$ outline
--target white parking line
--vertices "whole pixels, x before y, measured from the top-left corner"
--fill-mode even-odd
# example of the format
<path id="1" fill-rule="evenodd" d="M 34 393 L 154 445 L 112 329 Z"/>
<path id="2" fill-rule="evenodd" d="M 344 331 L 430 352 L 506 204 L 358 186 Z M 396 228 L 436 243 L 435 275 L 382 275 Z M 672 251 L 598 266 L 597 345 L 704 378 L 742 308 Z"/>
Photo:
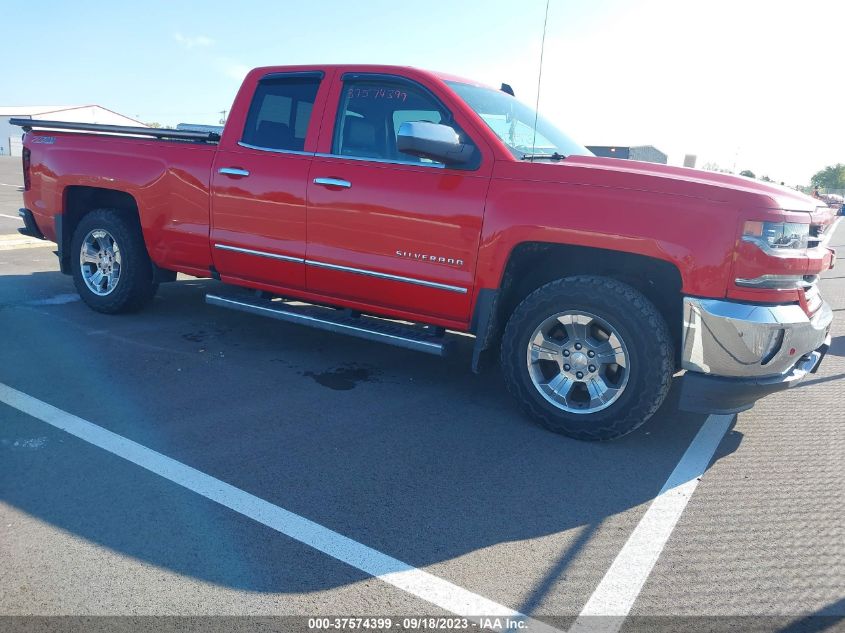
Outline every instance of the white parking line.
<path id="1" fill-rule="evenodd" d="M 18 185 L 10 184 L 0 183 L 0 186 L 13 187 L 20 188 L 21 186 L 22 185 Z"/>
<path id="2" fill-rule="evenodd" d="M 20 216 L 16 216 L 0 213 L 0 217 L 3 217 L 11 219 L 16 219 L 20 220 L 21 219 Z"/>
<path id="3" fill-rule="evenodd" d="M 0 235 L 0 251 L 33 248 L 54 247 L 55 243 L 50 241 L 26 236 L 18 233 L 7 235 Z"/>
<path id="4" fill-rule="evenodd" d="M 733 419 L 733 415 L 710 415 L 706 420 L 659 493 L 643 516 L 570 629 L 570 633 L 616 633 L 624 622 L 679 519 Z"/>
<path id="5" fill-rule="evenodd" d="M 144 446 L 5 385 L 0 382 L 0 401 L 18 410 L 124 459 L 256 521 L 415 596 L 450 612 L 477 622 L 483 617 L 500 617 L 503 630 L 520 621 L 525 623 L 524 631 L 560 632 L 555 629 L 515 611 L 373 549 L 303 517 L 273 504 Z"/>

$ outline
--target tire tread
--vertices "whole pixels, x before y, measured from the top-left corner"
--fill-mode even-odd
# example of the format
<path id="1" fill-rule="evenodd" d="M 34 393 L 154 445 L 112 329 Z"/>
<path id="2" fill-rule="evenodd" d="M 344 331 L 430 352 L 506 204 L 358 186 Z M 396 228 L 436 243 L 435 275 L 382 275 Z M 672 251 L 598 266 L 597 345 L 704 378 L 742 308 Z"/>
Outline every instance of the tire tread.
<path id="1" fill-rule="evenodd" d="M 665 321 L 656 308 L 643 294 L 631 286 L 612 278 L 587 275 L 580 275 L 558 279 L 546 284 L 529 294 L 515 309 L 506 325 L 501 345 L 501 364 L 508 389 L 530 416 L 549 430 L 582 440 L 604 441 L 618 438 L 637 429 L 653 415 L 663 402 L 671 387 L 674 365 L 674 348 L 670 333 Z M 657 345 L 660 363 L 645 364 L 648 375 L 644 378 L 652 388 L 639 390 L 621 414 L 607 417 L 589 430 L 576 429 L 566 423 L 564 416 L 554 414 L 542 404 L 542 396 L 533 394 L 517 373 L 523 370 L 515 359 L 524 358 L 525 350 L 521 344 L 523 331 L 536 327 L 535 313 L 551 300 L 560 300 L 563 307 L 572 298 L 588 302 L 591 297 L 612 298 L 625 306 L 626 312 L 633 317 L 627 325 L 644 338 L 654 337 L 650 345 Z"/>
<path id="2" fill-rule="evenodd" d="M 125 211 L 103 208 L 90 211 L 81 219 L 74 232 L 72 240 L 71 262 L 74 282 L 79 295 L 90 308 L 101 313 L 112 314 L 135 312 L 141 309 L 151 301 L 157 290 L 151 261 L 147 252 L 142 233 L 136 217 Z M 120 247 L 123 264 L 119 281 L 114 291 L 106 296 L 98 296 L 89 290 L 82 276 L 81 268 L 78 258 L 84 236 L 90 231 L 100 227 L 110 232 L 115 238 Z"/>

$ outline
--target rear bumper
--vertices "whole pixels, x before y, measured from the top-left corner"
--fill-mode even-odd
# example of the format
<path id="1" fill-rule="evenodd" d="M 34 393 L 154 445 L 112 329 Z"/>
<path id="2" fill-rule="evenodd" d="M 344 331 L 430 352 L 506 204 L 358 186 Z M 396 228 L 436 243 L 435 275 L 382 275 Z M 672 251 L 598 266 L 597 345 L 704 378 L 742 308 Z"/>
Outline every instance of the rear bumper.
<path id="1" fill-rule="evenodd" d="M 687 371 L 682 380 L 680 409 L 706 413 L 735 413 L 750 408 L 754 402 L 769 394 L 795 386 L 808 374 L 816 371 L 830 344 L 829 332 L 834 313 L 824 301 L 810 319 L 799 305 L 757 305 L 687 297 L 684 301 L 684 332 L 682 352 L 682 367 Z"/>
<path id="2" fill-rule="evenodd" d="M 45 237 L 38 227 L 32 213 L 29 209 L 21 208 L 18 213 L 24 223 L 24 228 L 19 228 L 18 232 L 24 235 L 42 240 L 46 239 Z"/>
<path id="3" fill-rule="evenodd" d="M 680 410 L 701 413 L 729 414 L 741 412 L 752 407 L 756 401 L 770 394 L 796 386 L 809 374 L 816 372 L 829 348 L 831 339 L 829 335 L 819 348 L 803 356 L 792 369 L 781 375 L 756 378 L 727 377 L 703 374 L 696 372 L 687 372 L 681 380 Z"/>

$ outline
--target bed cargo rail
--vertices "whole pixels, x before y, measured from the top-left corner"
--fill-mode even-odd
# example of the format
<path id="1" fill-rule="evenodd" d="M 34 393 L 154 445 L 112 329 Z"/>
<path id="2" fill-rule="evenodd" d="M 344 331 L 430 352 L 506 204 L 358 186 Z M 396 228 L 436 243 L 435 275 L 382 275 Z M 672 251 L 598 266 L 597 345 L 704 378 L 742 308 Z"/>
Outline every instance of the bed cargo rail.
<path id="1" fill-rule="evenodd" d="M 147 136 L 163 139 L 186 140 L 215 143 L 220 140 L 220 133 L 209 131 L 187 130 L 180 130 L 165 128 L 151 128 L 136 126 L 127 126 L 61 121 L 20 118 L 10 118 L 9 123 L 21 127 L 27 132 L 34 129 L 69 130 L 73 131 L 94 132 L 122 135 Z"/>

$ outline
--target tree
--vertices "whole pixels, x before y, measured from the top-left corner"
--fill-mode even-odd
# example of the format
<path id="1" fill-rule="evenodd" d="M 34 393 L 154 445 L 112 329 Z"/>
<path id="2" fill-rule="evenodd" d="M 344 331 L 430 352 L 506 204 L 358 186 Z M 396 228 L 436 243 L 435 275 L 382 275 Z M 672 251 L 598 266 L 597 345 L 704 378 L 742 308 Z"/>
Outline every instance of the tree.
<path id="1" fill-rule="evenodd" d="M 739 173 L 740 176 L 743 176 L 754 179 L 756 177 L 753 171 L 749 170 L 744 170 Z"/>
<path id="2" fill-rule="evenodd" d="M 705 170 L 717 172 L 722 173 L 733 173 L 729 169 L 723 168 L 715 162 L 707 162 L 701 167 Z"/>
<path id="3" fill-rule="evenodd" d="M 835 165 L 826 167 L 812 176 L 811 181 L 811 186 L 827 189 L 845 189 L 845 164 L 839 163 Z"/>
<path id="4" fill-rule="evenodd" d="M 764 175 L 762 176 L 761 176 L 760 180 L 766 182 L 773 182 L 773 181 L 768 175 Z"/>
<path id="5" fill-rule="evenodd" d="M 146 125 L 151 128 L 161 128 L 162 126 L 160 123 L 156 122 L 150 122 L 146 123 Z"/>

